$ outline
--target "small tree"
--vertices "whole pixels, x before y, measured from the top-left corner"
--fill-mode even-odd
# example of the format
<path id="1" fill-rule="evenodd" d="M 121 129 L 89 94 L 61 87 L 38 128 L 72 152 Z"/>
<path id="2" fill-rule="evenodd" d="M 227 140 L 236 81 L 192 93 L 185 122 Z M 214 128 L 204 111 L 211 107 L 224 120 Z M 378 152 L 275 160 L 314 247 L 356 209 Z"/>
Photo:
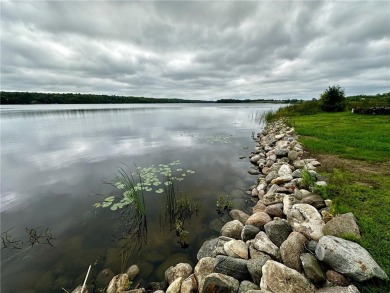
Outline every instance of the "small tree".
<path id="1" fill-rule="evenodd" d="M 344 111 L 346 104 L 346 99 L 344 94 L 344 90 L 340 88 L 340 86 L 336 85 L 338 86 L 334 86 L 330 87 L 323 92 L 320 96 L 320 104 L 321 110 L 325 111 L 326 112 L 339 112 Z"/>

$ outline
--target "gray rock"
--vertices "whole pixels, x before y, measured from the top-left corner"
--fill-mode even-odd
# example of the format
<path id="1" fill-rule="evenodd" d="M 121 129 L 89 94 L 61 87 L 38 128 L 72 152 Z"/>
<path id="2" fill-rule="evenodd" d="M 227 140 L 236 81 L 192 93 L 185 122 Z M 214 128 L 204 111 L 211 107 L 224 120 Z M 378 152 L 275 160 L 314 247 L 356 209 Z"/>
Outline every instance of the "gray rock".
<path id="1" fill-rule="evenodd" d="M 272 220 L 270 216 L 267 213 L 263 212 L 259 212 L 252 214 L 247 220 L 245 224 L 246 225 L 252 225 L 257 227 L 261 229 L 263 229 L 265 224 L 271 221 Z"/>
<path id="2" fill-rule="evenodd" d="M 241 222 L 244 225 L 247 220 L 249 217 L 249 215 L 242 211 L 237 209 L 232 209 L 229 213 L 229 214 L 233 220 L 237 220 Z"/>
<path id="3" fill-rule="evenodd" d="M 284 216 L 283 211 L 283 205 L 282 203 L 278 203 L 276 204 L 270 205 L 266 208 L 265 212 L 272 217 L 282 217 Z"/>
<path id="4" fill-rule="evenodd" d="M 258 160 L 259 161 L 261 159 L 260 155 L 255 155 L 251 157 L 250 160 L 251 163 L 256 164 Z"/>
<path id="5" fill-rule="evenodd" d="M 198 292 L 205 293 L 228 293 L 237 292 L 239 287 L 239 281 L 235 279 L 234 278 L 223 274 L 217 273 L 213 273 L 208 275 L 205 279 L 203 290 Z"/>
<path id="6" fill-rule="evenodd" d="M 316 247 L 318 242 L 313 240 L 310 240 L 307 244 L 306 248 L 312 253 L 314 254 L 315 252 Z"/>
<path id="7" fill-rule="evenodd" d="M 276 153 L 276 157 L 278 158 L 287 157 L 289 153 L 287 149 L 277 149 L 275 155 Z"/>
<path id="8" fill-rule="evenodd" d="M 262 203 L 267 206 L 270 205 L 278 203 L 282 203 L 284 198 L 287 195 L 283 193 L 267 193 L 262 197 L 261 202 Z"/>
<path id="9" fill-rule="evenodd" d="M 315 293 L 316 289 L 312 283 L 306 278 L 302 275 L 296 271 L 280 263 L 270 260 L 265 263 L 262 269 L 263 276 L 262 276 L 260 284 L 261 289 L 264 289 L 279 293 L 291 293 L 295 292 L 306 293 Z"/>
<path id="10" fill-rule="evenodd" d="M 280 248 L 281 258 L 284 264 L 289 267 L 297 271 L 302 271 L 302 267 L 301 263 L 300 256 L 305 250 L 305 245 L 307 241 L 306 237 L 302 234 L 298 232 L 292 232 L 286 240 L 281 244 Z"/>
<path id="11" fill-rule="evenodd" d="M 240 221 L 236 220 L 235 220 L 227 222 L 222 228 L 221 231 L 221 235 L 224 236 L 230 237 L 236 239 L 240 239 L 241 235 L 241 230 L 242 232 L 243 225 Z"/>
<path id="12" fill-rule="evenodd" d="M 336 286 L 334 287 L 327 287 L 321 288 L 317 290 L 317 293 L 359 293 L 359 290 L 353 285 L 351 285 L 347 287 Z"/>
<path id="13" fill-rule="evenodd" d="M 253 241 L 253 247 L 258 250 L 262 252 L 264 252 L 278 259 L 280 258 L 280 254 L 279 249 L 268 237 L 265 232 L 261 231 L 256 235 L 256 236 L 254 240 Z"/>
<path id="14" fill-rule="evenodd" d="M 265 179 L 267 184 L 268 184 L 274 179 L 278 177 L 278 175 L 276 171 L 272 171 L 270 172 L 269 172 Z"/>
<path id="15" fill-rule="evenodd" d="M 326 276 L 319 263 L 317 259 L 312 254 L 308 253 L 305 253 L 301 254 L 300 259 L 301 260 L 303 269 L 308 279 L 315 284 L 321 283 L 325 281 L 326 280 Z"/>
<path id="16" fill-rule="evenodd" d="M 346 236 L 352 236 L 358 238 L 360 238 L 360 231 L 358 226 L 356 222 L 356 219 L 352 213 L 348 213 L 336 217 L 327 222 L 324 227 L 323 230 L 324 235 L 330 235 L 338 237 L 343 238 Z"/>
<path id="17" fill-rule="evenodd" d="M 224 245 L 224 249 L 227 255 L 233 257 L 237 258 L 248 259 L 249 257 L 248 248 L 246 244 L 241 240 L 233 240 L 226 242 Z"/>
<path id="18" fill-rule="evenodd" d="M 323 236 L 319 241 L 316 248 L 316 255 L 319 260 L 326 263 L 335 270 L 351 278 L 361 282 L 372 278 L 377 277 L 384 280 L 389 279 L 386 274 L 379 266 L 367 251 L 357 243 L 333 236 Z"/>
<path id="19" fill-rule="evenodd" d="M 249 169 L 248 172 L 250 175 L 260 175 L 261 173 L 258 168 L 253 167 Z"/>
<path id="20" fill-rule="evenodd" d="M 266 233 L 269 238 L 276 246 L 280 247 L 282 243 L 286 240 L 292 231 L 291 227 L 290 226 L 285 219 L 276 218 L 272 221 L 271 221 L 264 225 L 264 228 Z"/>
<path id="21" fill-rule="evenodd" d="M 292 172 L 290 166 L 288 164 L 285 164 L 281 165 L 281 166 L 278 171 L 278 176 L 281 177 L 287 176 L 291 176 Z"/>
<path id="22" fill-rule="evenodd" d="M 262 254 L 258 254 L 256 258 L 252 258 L 248 260 L 247 265 L 248 270 L 252 277 L 253 281 L 257 284 L 259 284 L 262 276 L 262 268 L 266 261 L 271 260 L 270 256 L 264 253 L 260 253 Z"/>
<path id="23" fill-rule="evenodd" d="M 192 274 L 193 269 L 191 265 L 187 263 L 178 263 L 177 265 L 169 267 L 165 272 L 165 281 L 170 285 L 172 282 L 181 277 L 183 278 L 183 281 L 185 279 Z"/>
<path id="24" fill-rule="evenodd" d="M 249 291 L 250 290 L 257 290 L 261 288 L 257 285 L 249 281 L 245 280 L 241 282 L 238 291 L 238 293 L 245 293 Z"/>
<path id="25" fill-rule="evenodd" d="M 304 197 L 301 201 L 301 203 L 305 203 L 313 206 L 317 209 L 320 209 L 326 206 L 324 201 L 322 197 L 320 195 L 316 194 L 313 194 L 307 197 Z"/>
<path id="26" fill-rule="evenodd" d="M 245 243 L 247 240 L 254 239 L 256 235 L 260 232 L 260 228 L 257 227 L 252 225 L 245 225 L 242 230 L 241 234 L 241 238 Z"/>
<path id="27" fill-rule="evenodd" d="M 245 280 L 250 278 L 250 274 L 247 267 L 247 260 L 235 258 L 227 256 L 217 256 L 216 259 L 214 270 L 215 273 L 219 273 L 224 274 L 228 276 L 230 276 L 240 281 Z"/>
<path id="28" fill-rule="evenodd" d="M 201 259 L 200 259 L 198 263 L 196 265 L 194 269 L 194 273 L 198 284 L 198 288 L 199 292 L 202 292 L 204 283 L 206 276 L 214 272 L 215 262 L 216 259 L 211 257 L 205 257 Z"/>
<path id="29" fill-rule="evenodd" d="M 314 240 L 320 239 L 323 235 L 322 229 L 325 224 L 323 221 L 321 216 L 317 209 L 310 205 L 306 204 L 295 204 L 291 209 L 287 216 L 288 223 L 292 226 L 294 231 L 300 232 L 306 236 Z"/>
<path id="30" fill-rule="evenodd" d="M 214 257 L 216 256 L 215 251 L 216 248 L 218 243 L 218 238 L 214 238 L 204 242 L 197 254 L 197 259 L 199 260 L 203 258 L 204 257 Z"/>
<path id="31" fill-rule="evenodd" d="M 298 156 L 298 152 L 294 150 L 291 150 L 288 155 L 288 158 L 292 161 L 293 161 L 297 160 Z"/>
<path id="32" fill-rule="evenodd" d="M 297 169 L 293 171 L 291 175 L 294 177 L 292 178 L 300 178 L 302 177 L 301 172 L 301 170 L 299 169 Z"/>

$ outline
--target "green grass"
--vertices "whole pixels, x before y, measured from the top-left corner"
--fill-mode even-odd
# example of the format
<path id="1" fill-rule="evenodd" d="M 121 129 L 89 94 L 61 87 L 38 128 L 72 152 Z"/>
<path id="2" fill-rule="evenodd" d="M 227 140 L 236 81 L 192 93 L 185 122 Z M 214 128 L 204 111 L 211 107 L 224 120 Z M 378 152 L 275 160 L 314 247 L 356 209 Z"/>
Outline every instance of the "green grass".
<path id="1" fill-rule="evenodd" d="M 355 159 L 371 162 L 386 162 L 390 161 L 390 116 L 382 115 L 362 115 L 345 112 L 339 113 L 322 113 L 313 115 L 297 116 L 290 118 L 298 134 L 301 135 L 300 142 L 313 153 L 320 153 L 335 154 L 342 158 Z"/>
<path id="2" fill-rule="evenodd" d="M 347 112 L 339 113 L 323 113 L 311 115 L 301 115 L 289 116 L 289 120 L 300 136 L 299 140 L 312 156 L 317 157 L 323 165 L 320 169 L 320 173 L 326 176 L 329 185 L 325 195 L 333 200 L 332 212 L 336 214 L 351 212 L 356 216 L 363 236 L 358 242 L 369 251 L 378 264 L 390 275 L 390 194 L 390 116 L 376 116 L 352 114 Z M 356 284 L 361 292 L 373 292 L 386 293 L 390 292 L 390 283 L 375 279 L 367 282 Z"/>

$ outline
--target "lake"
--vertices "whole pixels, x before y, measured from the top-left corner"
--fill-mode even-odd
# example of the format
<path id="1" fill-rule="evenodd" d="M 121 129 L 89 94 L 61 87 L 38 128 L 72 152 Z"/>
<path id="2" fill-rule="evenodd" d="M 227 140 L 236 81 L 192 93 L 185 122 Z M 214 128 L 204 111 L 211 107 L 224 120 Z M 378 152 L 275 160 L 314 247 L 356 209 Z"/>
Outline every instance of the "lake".
<path id="1" fill-rule="evenodd" d="M 143 286 L 152 281 L 162 281 L 165 269 L 178 262 L 196 263 L 196 254 L 204 241 L 218 235 L 218 231 L 228 219 L 227 214 L 220 216 L 216 210 L 216 202 L 221 195 L 229 194 L 234 208 L 247 209 L 253 205 L 251 198 L 245 192 L 258 178 L 247 173 L 250 167 L 249 159 L 240 157 L 249 155 L 256 145 L 251 138 L 253 132 L 258 132 L 263 128 L 262 113 L 276 109 L 281 105 L 271 104 L 161 104 L 109 105 L 0 105 L 1 145 L 1 229 L 3 243 L 1 253 L 1 292 L 61 292 L 63 287 L 71 292 L 76 286 L 83 283 L 88 266 L 93 265 L 88 285 L 95 279 L 99 285 L 104 281 L 100 271 L 108 267 L 116 275 L 133 263 L 140 267 L 140 274 L 135 281 Z M 105 208 L 95 207 L 94 203 L 103 203 L 108 196 L 122 197 L 122 191 L 114 187 L 121 169 L 129 174 L 143 173 L 146 226 L 146 239 L 125 238 L 128 222 L 123 218 L 125 208 L 111 210 L 112 205 Z M 175 228 L 166 218 L 165 191 L 170 185 L 166 184 L 167 176 L 174 177 L 174 188 L 177 199 L 185 197 L 195 212 L 183 222 L 183 227 L 187 233 L 184 246 Z M 140 243 L 139 248 L 123 256 L 123 245 Z"/>

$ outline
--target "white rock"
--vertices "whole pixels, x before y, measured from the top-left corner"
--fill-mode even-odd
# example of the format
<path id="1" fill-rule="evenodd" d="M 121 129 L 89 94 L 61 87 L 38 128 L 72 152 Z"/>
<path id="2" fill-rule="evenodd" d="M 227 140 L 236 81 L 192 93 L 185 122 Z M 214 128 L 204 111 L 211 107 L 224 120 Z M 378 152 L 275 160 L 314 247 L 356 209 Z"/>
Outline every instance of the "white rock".
<path id="1" fill-rule="evenodd" d="M 287 217 L 288 223 L 292 226 L 293 230 L 301 233 L 314 240 L 319 240 L 323 235 L 323 228 L 325 224 L 323 220 L 321 215 L 316 208 L 308 204 L 295 204 L 291 209 Z"/>

